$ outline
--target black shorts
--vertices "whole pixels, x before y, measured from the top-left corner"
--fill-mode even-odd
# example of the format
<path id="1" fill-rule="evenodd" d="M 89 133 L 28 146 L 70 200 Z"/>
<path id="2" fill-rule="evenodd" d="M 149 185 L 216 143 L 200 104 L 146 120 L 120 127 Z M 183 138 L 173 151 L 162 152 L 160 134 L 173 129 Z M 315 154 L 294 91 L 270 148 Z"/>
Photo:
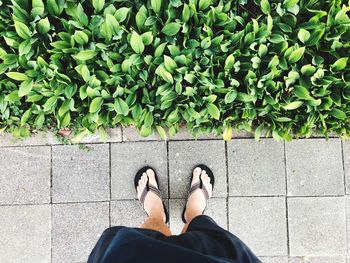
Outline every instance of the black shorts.
<path id="1" fill-rule="evenodd" d="M 154 239 L 175 247 L 181 247 L 203 255 L 225 260 L 223 262 L 256 263 L 262 263 L 247 246 L 237 237 L 233 234 L 217 225 L 213 219 L 205 215 L 201 215 L 193 219 L 189 225 L 186 233 L 179 235 L 167 236 L 157 231 L 139 228 L 131 228 L 134 230 L 149 238 Z M 121 229 L 127 229 L 124 227 L 117 226 L 109 228 L 105 231 L 96 245 L 90 256 L 88 263 L 93 262 L 101 262 L 99 261 L 90 261 L 90 258 L 99 258 L 98 254 L 104 254 L 103 248 L 111 250 L 108 244 L 118 232 Z M 123 239 L 128 238 L 124 236 Z"/>

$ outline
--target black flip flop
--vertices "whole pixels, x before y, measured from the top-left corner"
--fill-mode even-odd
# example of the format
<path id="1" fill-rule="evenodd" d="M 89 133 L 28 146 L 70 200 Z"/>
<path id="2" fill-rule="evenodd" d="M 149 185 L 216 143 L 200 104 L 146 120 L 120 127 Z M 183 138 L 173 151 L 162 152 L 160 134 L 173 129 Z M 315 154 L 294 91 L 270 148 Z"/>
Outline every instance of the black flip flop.
<path id="1" fill-rule="evenodd" d="M 200 189 L 203 191 L 203 194 L 207 202 L 209 198 L 209 194 L 207 189 L 203 185 L 203 183 L 201 177 L 199 177 L 200 181 L 191 187 L 191 185 L 193 178 L 193 172 L 196 167 L 198 167 L 206 171 L 207 174 L 210 178 L 210 184 L 212 184 L 212 191 L 214 188 L 215 178 L 213 173 L 211 169 L 205 165 L 203 164 L 198 164 L 200 165 L 196 165 L 192 170 L 192 175 L 190 181 L 190 190 L 189 197 L 195 190 Z M 187 223 L 185 218 L 185 214 L 187 205 L 187 201 L 186 203 L 182 213 L 182 221 L 185 223 Z M 206 207 L 203 211 L 204 214 Z"/>
<path id="2" fill-rule="evenodd" d="M 152 167 L 146 166 L 142 168 L 136 173 L 134 180 L 134 184 L 136 192 L 137 192 L 138 181 L 139 181 L 143 174 L 144 173 L 149 169 L 153 170 L 155 175 L 155 179 L 157 183 L 158 187 L 157 187 L 149 183 L 149 177 L 146 186 L 142 192 L 139 200 L 143 205 L 144 203 L 144 201 L 149 191 L 153 192 L 154 193 L 159 196 L 159 197 L 162 201 L 161 193 L 159 189 L 159 184 L 158 177 L 155 171 Z M 169 217 L 169 215 L 167 210 L 163 201 L 162 200 L 165 216 L 166 216 L 166 220 L 165 223 L 168 223 Z"/>

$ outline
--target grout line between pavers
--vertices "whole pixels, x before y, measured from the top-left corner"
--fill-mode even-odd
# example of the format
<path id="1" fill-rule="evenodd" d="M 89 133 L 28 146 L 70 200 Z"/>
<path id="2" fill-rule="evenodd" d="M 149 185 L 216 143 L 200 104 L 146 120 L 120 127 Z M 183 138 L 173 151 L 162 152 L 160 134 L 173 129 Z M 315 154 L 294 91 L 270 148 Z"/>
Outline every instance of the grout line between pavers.
<path id="1" fill-rule="evenodd" d="M 166 160 L 167 170 L 167 176 L 168 192 L 168 199 L 170 199 L 170 175 L 169 160 L 169 143 L 170 142 L 166 141 L 166 158 L 167 162 Z M 170 217 L 169 220 L 170 222 Z"/>
<path id="2" fill-rule="evenodd" d="M 286 190 L 285 197 L 286 215 L 286 221 L 287 247 L 287 253 L 289 257 L 290 255 L 290 248 L 289 231 L 289 222 L 288 215 L 289 217 L 288 208 L 288 186 L 287 169 L 287 164 L 286 157 L 287 159 L 286 152 L 286 143 L 285 140 L 283 144 L 284 154 L 284 163 L 285 181 L 285 192 Z"/>
<path id="3" fill-rule="evenodd" d="M 52 148 L 52 144 L 50 147 L 50 259 L 52 263 L 53 261 L 53 214 L 52 209 L 53 211 L 52 202 L 52 195 L 53 177 L 52 172 L 53 168 L 52 154 L 53 149 Z"/>
<path id="4" fill-rule="evenodd" d="M 122 126 L 120 127 L 121 133 L 121 142 L 125 141 L 124 140 L 124 135 L 123 137 L 124 132 L 124 128 Z"/>
<path id="5" fill-rule="evenodd" d="M 228 168 L 228 156 L 227 143 L 226 140 L 224 145 L 225 147 L 225 155 L 226 173 L 226 185 L 227 183 L 226 192 L 226 210 L 227 228 L 226 228 L 228 231 L 229 227 L 229 197 L 228 199 L 229 193 L 229 182 L 228 173 L 229 175 Z"/>

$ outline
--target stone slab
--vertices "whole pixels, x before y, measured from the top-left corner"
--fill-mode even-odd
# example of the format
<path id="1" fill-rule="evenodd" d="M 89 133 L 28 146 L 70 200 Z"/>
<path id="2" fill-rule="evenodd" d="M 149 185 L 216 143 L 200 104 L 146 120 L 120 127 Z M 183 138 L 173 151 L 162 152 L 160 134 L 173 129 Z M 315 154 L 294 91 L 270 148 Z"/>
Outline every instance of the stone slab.
<path id="1" fill-rule="evenodd" d="M 204 214 L 209 216 L 213 218 L 219 226 L 227 230 L 227 209 L 226 198 L 211 198 L 208 202 L 208 206 L 204 213 Z M 188 199 L 169 199 L 170 217 L 170 227 L 173 234 L 176 235 L 180 234 L 184 226 L 181 218 L 183 209 Z"/>
<path id="2" fill-rule="evenodd" d="M 103 141 L 99 135 L 99 134 L 97 131 L 93 134 L 85 137 L 79 142 L 82 143 L 95 143 L 114 142 L 121 142 L 122 140 L 122 130 L 121 126 L 117 126 L 119 127 L 112 128 L 108 128 L 107 127 L 106 132 L 108 136 L 106 140 L 107 141 Z"/>
<path id="3" fill-rule="evenodd" d="M 346 263 L 346 257 L 344 256 L 325 257 L 309 257 L 305 256 L 303 257 L 292 257 L 289 259 L 289 263 Z"/>
<path id="4" fill-rule="evenodd" d="M 263 263 L 289 263 L 288 261 L 288 257 L 259 257 L 259 258 L 262 262 Z"/>
<path id="5" fill-rule="evenodd" d="M 109 202 L 99 202 L 97 203 L 85 203 L 63 204 L 54 204 L 52 207 L 52 263 L 86 262 L 88 257 L 99 238 L 105 229 L 109 227 Z"/>
<path id="6" fill-rule="evenodd" d="M 26 263 L 30 262 L 41 263 L 51 263 L 51 210 L 50 205 L 18 205 L 16 206 L 0 206 L 0 262 L 7 263 Z"/>
<path id="7" fill-rule="evenodd" d="M 139 133 L 139 131 L 134 127 L 131 126 L 127 127 L 123 127 L 122 130 L 122 140 L 125 141 L 152 141 L 156 140 L 158 141 L 162 141 L 162 139 L 157 132 L 153 132 L 150 136 L 146 137 L 142 137 Z"/>
<path id="8" fill-rule="evenodd" d="M 117 143 L 111 144 L 111 183 L 112 199 L 131 199 L 136 198 L 136 193 L 134 185 L 134 179 L 135 175 L 139 169 L 145 166 L 150 166 L 155 169 L 158 177 L 161 191 L 164 198 L 168 198 L 168 185 L 167 162 L 167 147 L 165 142 L 128 142 L 126 143 Z"/>
<path id="9" fill-rule="evenodd" d="M 57 138 L 53 133 L 49 131 L 50 132 L 39 132 L 31 134 L 31 136 L 27 138 L 23 139 L 16 138 L 10 133 L 1 133 L 0 131 L 0 146 L 35 146 L 45 145 L 60 144 L 59 140 Z"/>
<path id="10" fill-rule="evenodd" d="M 134 227 L 138 227 L 143 223 L 147 216 L 141 205 L 138 200 L 117 200 L 115 201 L 111 201 L 111 215 L 110 213 L 111 221 L 111 226 L 121 226 Z"/>
<path id="11" fill-rule="evenodd" d="M 70 145 L 53 146 L 52 151 L 52 171 L 53 179 L 52 198 L 53 202 L 71 202 L 94 201 L 102 201 L 109 200 L 110 196 L 110 191 L 109 187 L 110 183 L 109 160 L 109 144 L 92 144 L 82 148 Z"/>
<path id="12" fill-rule="evenodd" d="M 319 256 L 342 255 L 346 255 L 346 222 L 345 201 L 345 197 L 299 197 L 297 198 L 288 198 L 288 205 L 289 239 L 291 257 L 292 256 L 310 256 L 315 255 Z"/>
<path id="13" fill-rule="evenodd" d="M 350 142 L 349 140 L 347 141 L 342 141 L 343 149 L 343 155 L 344 161 L 343 159 L 344 165 L 345 179 L 346 189 L 346 193 L 349 194 L 350 194 Z"/>
<path id="14" fill-rule="evenodd" d="M 287 174 L 288 196 L 311 196 L 334 195 L 344 195 L 344 178 L 342 160 L 341 143 L 340 139 L 329 139 L 329 141 L 322 139 L 310 139 L 306 140 L 296 140 L 286 143 L 286 162 Z"/>
<path id="15" fill-rule="evenodd" d="M 36 146 L 32 147 L 4 147 L 0 149 L 0 204 L 27 204 L 50 203 L 50 184 L 51 162 L 51 149 L 47 146 Z"/>
<path id="16" fill-rule="evenodd" d="M 284 146 L 282 142 L 277 142 L 272 139 L 262 139 L 258 142 L 254 140 L 241 139 L 237 139 L 227 143 L 228 161 L 229 196 L 259 196 L 286 195 L 286 189 L 285 166 L 284 155 Z"/>
<path id="17" fill-rule="evenodd" d="M 224 141 L 213 140 L 209 141 L 169 141 L 169 169 L 170 191 L 170 198 L 187 198 L 192 171 L 196 164 L 205 164 L 213 171 L 215 178 L 215 182 L 213 194 L 214 197 L 227 197 L 227 173 L 226 168 L 225 145 Z"/>
<path id="18" fill-rule="evenodd" d="M 229 230 L 236 235 L 251 248 L 254 253 L 258 256 L 287 256 L 287 233 L 286 210 L 285 197 L 229 197 L 229 204 L 228 208 L 229 212 Z"/>

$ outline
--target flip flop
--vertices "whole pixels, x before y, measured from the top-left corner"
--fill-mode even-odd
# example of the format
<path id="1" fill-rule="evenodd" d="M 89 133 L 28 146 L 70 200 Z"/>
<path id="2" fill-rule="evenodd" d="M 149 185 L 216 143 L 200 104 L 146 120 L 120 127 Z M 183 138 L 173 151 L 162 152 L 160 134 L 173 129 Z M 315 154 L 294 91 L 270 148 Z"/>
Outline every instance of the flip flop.
<path id="1" fill-rule="evenodd" d="M 152 192 L 155 194 L 162 200 L 162 199 L 160 190 L 159 189 L 159 183 L 157 175 L 155 171 L 152 167 L 146 166 L 142 168 L 136 173 L 134 180 L 134 184 L 136 192 L 137 192 L 137 190 L 138 182 L 143 175 L 143 173 L 147 173 L 145 172 L 149 169 L 153 170 L 158 187 L 155 186 L 150 183 L 149 182 L 149 177 L 147 176 L 148 179 L 145 187 L 142 191 L 139 201 L 143 204 L 143 209 L 144 207 L 144 202 L 148 192 Z M 165 223 L 168 223 L 169 217 L 168 211 L 167 210 L 163 201 L 162 201 L 163 205 L 164 212 L 166 217 L 166 219 Z M 144 209 L 146 211 L 147 215 L 148 215 L 147 211 Z"/>
<path id="2" fill-rule="evenodd" d="M 200 189 L 201 189 L 206 200 L 206 206 L 202 212 L 203 214 L 207 206 L 208 199 L 210 198 L 209 195 L 207 188 L 204 186 L 202 180 L 200 175 L 199 177 L 200 181 L 196 183 L 192 186 L 191 185 L 193 178 L 193 172 L 196 167 L 198 167 L 206 171 L 207 174 L 210 178 L 210 184 L 212 184 L 212 191 L 214 188 L 215 178 L 213 173 L 210 168 L 203 164 L 199 164 L 194 167 L 192 171 L 192 175 L 190 181 L 190 190 L 189 197 L 195 190 Z M 182 215 L 182 221 L 185 223 L 187 223 L 185 218 L 185 214 L 187 205 L 187 201 L 186 204 L 183 210 Z"/>

